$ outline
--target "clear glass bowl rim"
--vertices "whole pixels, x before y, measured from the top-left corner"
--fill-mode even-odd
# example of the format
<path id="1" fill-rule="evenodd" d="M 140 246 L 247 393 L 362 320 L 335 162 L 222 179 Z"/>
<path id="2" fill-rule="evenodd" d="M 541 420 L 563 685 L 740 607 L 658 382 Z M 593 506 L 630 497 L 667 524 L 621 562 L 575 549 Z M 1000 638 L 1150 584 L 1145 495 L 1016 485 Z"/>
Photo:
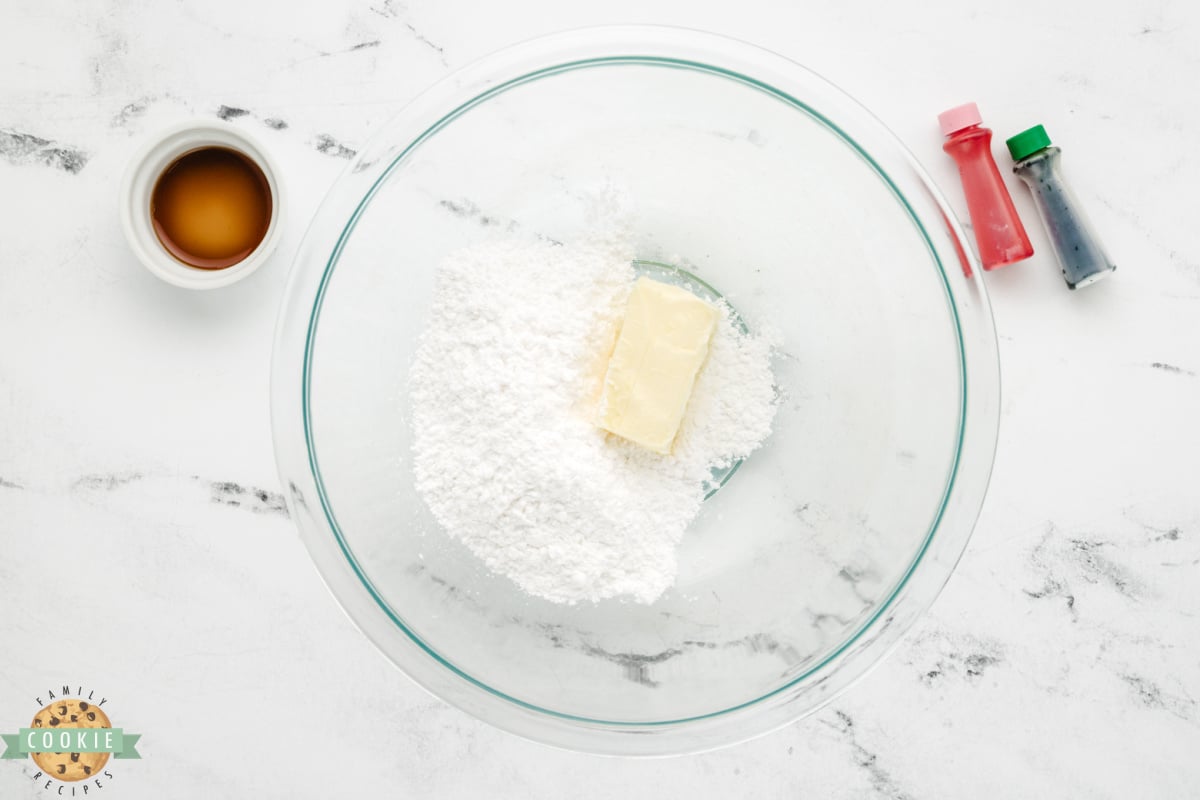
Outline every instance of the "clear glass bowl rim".
<path id="1" fill-rule="evenodd" d="M 486 57 L 443 79 L 399 112 L 354 159 L 323 201 L 298 251 L 280 311 L 272 363 L 272 423 L 277 461 L 290 509 L 319 573 L 350 618 L 395 664 L 429 692 L 492 724 L 527 738 L 570 749 L 609 754 L 658 755 L 697 751 L 730 744 L 773 730 L 823 706 L 879 662 L 938 595 L 965 548 L 985 495 L 995 450 L 999 402 L 999 367 L 991 312 L 977 263 L 970 278 L 963 278 L 956 263 L 972 251 L 947 204 L 918 162 L 883 124 L 842 91 L 802 66 L 759 47 L 714 34 L 657 26 L 607 26 L 556 34 L 516 45 Z M 790 682 L 746 703 L 691 718 L 646 722 L 615 722 L 573 716 L 511 698 L 457 668 L 406 627 L 366 578 L 341 534 L 323 488 L 308 408 L 312 348 L 326 287 L 344 245 L 372 196 L 410 152 L 447 122 L 508 88 L 564 71 L 616 63 L 638 63 L 704 71 L 768 92 L 821 122 L 866 160 L 893 192 L 923 236 L 943 280 L 959 336 L 962 389 L 958 450 L 940 511 L 907 571 L 873 615 L 845 642 Z M 869 150 L 858 142 L 866 136 L 874 139 Z M 404 142 L 398 153 L 387 144 Z"/>

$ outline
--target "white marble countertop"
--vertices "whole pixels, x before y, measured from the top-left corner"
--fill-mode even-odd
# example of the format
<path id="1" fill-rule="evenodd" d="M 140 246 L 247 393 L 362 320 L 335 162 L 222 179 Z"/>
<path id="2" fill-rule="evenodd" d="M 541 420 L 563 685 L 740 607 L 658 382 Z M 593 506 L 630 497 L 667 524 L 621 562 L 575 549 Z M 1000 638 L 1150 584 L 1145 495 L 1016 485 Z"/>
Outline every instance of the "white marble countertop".
<path id="1" fill-rule="evenodd" d="M 766 0 L 708 4 L 670 0 L 569 4 L 537 0 L 460 4 L 394 0 L 339 2 L 5 0 L 0 40 L 0 408 L 0 729 L 16 731 L 52 687 L 76 683 L 104 694 L 124 726 L 145 733 L 141 762 L 119 762 L 100 797 L 890 797 L 1188 797 L 1200 791 L 1200 251 L 1196 236 L 1200 108 L 1181 97 L 1200 76 L 1200 6 L 1183 0 L 1086 2 L 791 4 Z M 999 137 L 1041 121 L 1064 147 L 1072 179 L 1121 268 L 1113 279 L 1073 294 L 1061 283 L 1025 190 L 1009 179 L 1039 255 L 989 277 L 1003 362 L 1004 396 L 1000 446 L 988 501 L 961 566 L 931 611 L 890 658 L 827 709 L 778 733 L 715 753 L 660 761 L 611 760 L 550 750 L 492 729 L 426 695 L 383 658 L 331 601 L 280 502 L 268 426 L 268 370 L 273 322 L 290 262 L 307 219 L 353 149 L 415 93 L 456 67 L 510 42 L 565 28 L 609 22 L 662 22 L 723 32 L 774 49 L 822 73 L 872 108 L 925 163 L 961 212 L 962 194 L 933 122 L 938 110 L 974 98 Z M 188 116 L 224 115 L 262 137 L 287 174 L 292 211 L 278 255 L 254 277 L 227 290 L 191 294 L 160 282 L 134 262 L 117 225 L 116 185 L 127 158 L 147 133 Z M 0 798 L 47 798 L 28 760 L 0 761 Z M 280 734 L 258 752 L 221 739 L 223 730 L 267 724 Z M 366 722 L 383 732 L 367 741 L 347 739 Z"/>

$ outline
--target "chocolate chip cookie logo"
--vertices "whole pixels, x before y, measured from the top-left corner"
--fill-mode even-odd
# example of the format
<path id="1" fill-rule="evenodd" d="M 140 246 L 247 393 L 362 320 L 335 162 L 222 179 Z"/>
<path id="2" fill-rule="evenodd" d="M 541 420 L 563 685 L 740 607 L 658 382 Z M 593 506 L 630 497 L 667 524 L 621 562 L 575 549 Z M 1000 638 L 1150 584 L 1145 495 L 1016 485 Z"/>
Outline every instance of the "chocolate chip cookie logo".
<path id="1" fill-rule="evenodd" d="M 127 733 L 121 728 L 114 728 L 106 711 L 102 707 L 109 701 L 103 697 L 97 699 L 93 690 L 84 695 L 82 687 L 75 691 L 64 685 L 60 694 L 51 691 L 35 700 L 41 708 L 33 718 L 30 726 L 12 734 L 0 734 L 5 747 L 0 759 L 19 759 L 29 756 L 38 768 L 32 779 L 52 790 L 58 784 L 57 795 L 79 797 L 104 788 L 114 776 L 107 766 L 110 758 L 123 759 L 139 759 L 140 755 L 135 748 L 140 735 Z M 51 701 L 43 705 L 44 698 Z"/>

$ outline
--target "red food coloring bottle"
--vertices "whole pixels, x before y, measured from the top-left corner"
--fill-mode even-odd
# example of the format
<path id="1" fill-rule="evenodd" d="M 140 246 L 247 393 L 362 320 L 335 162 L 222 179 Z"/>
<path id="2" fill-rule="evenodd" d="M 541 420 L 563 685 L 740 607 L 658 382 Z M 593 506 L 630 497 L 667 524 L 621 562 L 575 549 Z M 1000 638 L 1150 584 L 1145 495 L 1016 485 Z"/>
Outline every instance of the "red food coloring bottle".
<path id="1" fill-rule="evenodd" d="M 987 270 L 1026 259 L 1033 255 L 1033 249 L 991 152 L 992 131 L 984 126 L 977 107 L 973 102 L 950 109 L 937 118 L 942 131 L 947 137 L 942 149 L 955 160 L 958 167 L 982 265 Z"/>

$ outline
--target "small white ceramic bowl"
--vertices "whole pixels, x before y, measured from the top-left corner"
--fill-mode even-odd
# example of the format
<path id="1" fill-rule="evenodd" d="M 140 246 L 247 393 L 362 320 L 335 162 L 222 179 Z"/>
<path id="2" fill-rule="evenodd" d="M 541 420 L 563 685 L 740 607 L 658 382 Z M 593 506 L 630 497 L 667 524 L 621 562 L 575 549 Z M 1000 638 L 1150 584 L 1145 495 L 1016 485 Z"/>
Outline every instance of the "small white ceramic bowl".
<path id="1" fill-rule="evenodd" d="M 218 121 L 192 120 L 163 130 L 146 142 L 130 161 L 121 183 L 120 200 L 122 225 L 130 247 L 148 270 L 168 283 L 188 289 L 210 289 L 230 285 L 250 275 L 264 263 L 276 247 L 280 238 L 283 203 L 279 169 L 266 149 L 253 137 L 230 124 Z M 196 149 L 214 146 L 230 148 L 244 155 L 258 165 L 267 179 L 272 199 L 271 217 L 264 239 L 246 258 L 230 267 L 219 269 L 201 269 L 187 265 L 173 256 L 158 239 L 151 220 L 151 194 L 160 175 L 177 158 Z"/>

